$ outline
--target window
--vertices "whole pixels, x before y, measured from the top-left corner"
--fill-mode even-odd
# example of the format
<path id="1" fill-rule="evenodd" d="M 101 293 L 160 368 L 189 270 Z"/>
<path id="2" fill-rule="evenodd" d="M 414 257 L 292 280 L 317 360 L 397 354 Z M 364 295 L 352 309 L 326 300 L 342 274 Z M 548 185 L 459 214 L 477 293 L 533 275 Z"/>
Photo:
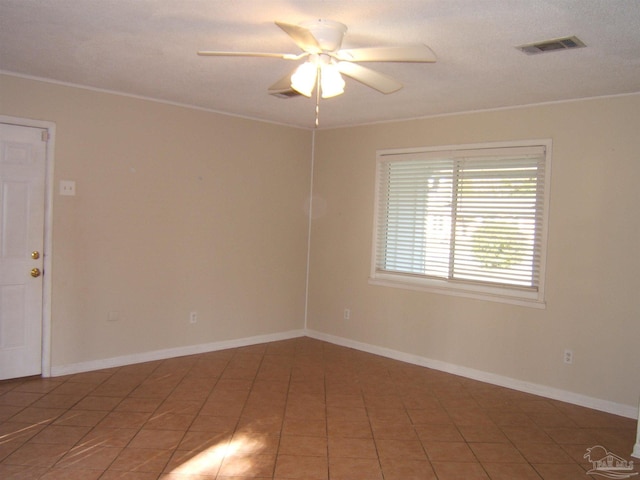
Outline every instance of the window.
<path id="1" fill-rule="evenodd" d="M 432 291 L 542 307 L 550 161 L 551 141 L 541 141 L 500 144 L 474 145 L 413 150 L 387 150 L 378 152 L 377 167 L 374 241 L 371 283 Z"/>

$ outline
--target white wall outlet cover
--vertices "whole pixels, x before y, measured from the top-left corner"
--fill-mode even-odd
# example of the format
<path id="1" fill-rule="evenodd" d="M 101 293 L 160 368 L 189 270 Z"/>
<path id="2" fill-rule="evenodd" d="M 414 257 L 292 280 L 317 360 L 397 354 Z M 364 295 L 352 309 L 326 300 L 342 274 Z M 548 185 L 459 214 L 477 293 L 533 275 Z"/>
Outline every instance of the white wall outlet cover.
<path id="1" fill-rule="evenodd" d="M 60 183 L 60 192 L 59 190 L 60 195 L 71 196 L 75 196 L 76 192 L 76 188 L 75 181 L 69 180 L 61 180 Z"/>

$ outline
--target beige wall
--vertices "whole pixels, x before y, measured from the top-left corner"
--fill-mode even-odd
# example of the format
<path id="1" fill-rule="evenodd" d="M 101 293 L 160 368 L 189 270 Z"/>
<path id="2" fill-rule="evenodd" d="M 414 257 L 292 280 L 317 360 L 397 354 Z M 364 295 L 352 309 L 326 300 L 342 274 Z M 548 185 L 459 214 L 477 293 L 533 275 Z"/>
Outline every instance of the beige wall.
<path id="1" fill-rule="evenodd" d="M 309 189 L 311 132 L 120 96 L 0 75 L 0 114 L 56 122 L 55 183 L 62 179 L 76 180 L 77 197 L 54 196 L 52 304 L 52 367 L 158 350 L 303 329 L 308 221 L 305 209 Z M 107 322 L 109 311 L 118 311 L 122 318 L 115 322 Z M 189 311 L 198 311 L 199 321 L 194 325 L 189 324 Z"/>
<path id="2" fill-rule="evenodd" d="M 331 130 L 317 131 L 314 176 L 315 216 L 312 226 L 308 328 L 325 334 L 621 404 L 636 405 L 640 390 L 640 251 L 640 188 L 640 95 Z M 0 75 L 0 114 L 56 122 L 55 183 L 66 178 L 77 182 L 77 197 L 54 196 L 52 342 L 53 367 L 159 350 L 303 329 L 308 221 L 305 210 L 310 178 L 311 132 L 142 100 Z M 368 285 L 372 233 L 375 153 L 379 149 L 497 141 L 552 138 L 553 154 L 547 274 L 547 306 L 545 310 Z M 575 365 L 562 364 L 563 349 L 574 350 Z M 113 323 L 106 320 L 109 311 L 118 311 L 123 318 Z M 190 326 L 188 316 L 195 309 L 200 321 Z M 351 320 L 343 321 L 343 308 L 351 308 Z"/>
<path id="3" fill-rule="evenodd" d="M 312 222 L 308 329 L 433 360 L 634 407 L 640 395 L 640 190 L 640 95 L 629 96 L 323 131 L 317 133 L 313 193 L 324 213 Z M 372 236 L 375 164 L 376 149 L 428 146 L 543 138 L 553 139 L 546 305 L 544 310 L 378 286 L 368 285 Z M 574 350 L 574 365 L 564 365 L 561 358 L 565 347 Z M 343 320 L 343 309 L 351 308 L 351 320 Z"/>

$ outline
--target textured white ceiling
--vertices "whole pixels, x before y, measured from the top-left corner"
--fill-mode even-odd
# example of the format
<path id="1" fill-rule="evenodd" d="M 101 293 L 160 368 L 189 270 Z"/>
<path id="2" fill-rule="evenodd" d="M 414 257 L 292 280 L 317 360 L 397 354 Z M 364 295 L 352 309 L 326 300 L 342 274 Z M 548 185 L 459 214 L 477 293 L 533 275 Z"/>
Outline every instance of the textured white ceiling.
<path id="1" fill-rule="evenodd" d="M 0 0 L 0 71 L 163 100 L 258 119 L 309 128 L 314 124 L 315 99 L 300 98 L 280 99 L 267 94 L 267 88 L 296 66 L 291 61 L 269 58 L 198 57 L 195 52 L 201 49 L 300 53 L 299 49 L 273 21 L 296 23 L 321 18 L 339 21 L 348 25 L 343 48 L 425 43 L 439 56 L 436 64 L 371 63 L 366 65 L 402 81 L 404 89 L 386 96 L 347 78 L 346 94 L 320 102 L 320 128 L 326 128 L 434 115 L 640 91 L 640 0 L 629 0 L 179 0 Z M 514 46 L 576 34 L 588 48 L 529 56 L 517 51 Z"/>

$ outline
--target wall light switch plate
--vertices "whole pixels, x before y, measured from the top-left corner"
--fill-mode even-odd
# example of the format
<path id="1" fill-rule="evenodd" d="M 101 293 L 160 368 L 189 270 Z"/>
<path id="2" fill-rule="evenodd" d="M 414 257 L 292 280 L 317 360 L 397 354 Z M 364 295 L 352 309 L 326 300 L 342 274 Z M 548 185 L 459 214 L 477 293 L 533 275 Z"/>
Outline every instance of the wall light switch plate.
<path id="1" fill-rule="evenodd" d="M 61 180 L 60 183 L 60 189 L 59 191 L 60 195 L 69 196 L 75 196 L 76 192 L 76 188 L 75 181 L 69 180 Z"/>

